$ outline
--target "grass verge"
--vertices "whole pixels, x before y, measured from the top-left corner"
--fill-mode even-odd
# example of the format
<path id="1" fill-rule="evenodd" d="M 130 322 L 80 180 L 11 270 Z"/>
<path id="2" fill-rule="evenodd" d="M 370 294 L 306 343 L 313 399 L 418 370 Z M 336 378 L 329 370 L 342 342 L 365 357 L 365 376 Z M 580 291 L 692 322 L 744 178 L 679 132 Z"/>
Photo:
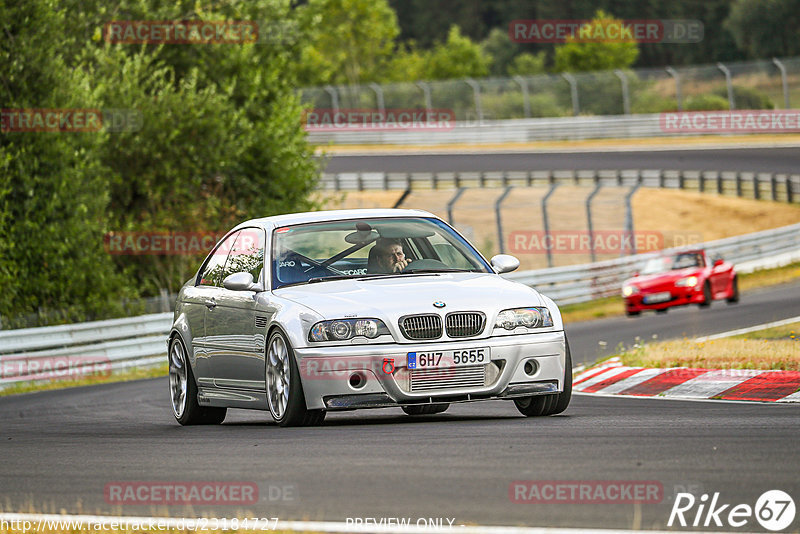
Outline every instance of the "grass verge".
<path id="1" fill-rule="evenodd" d="M 706 341 L 687 339 L 649 343 L 637 343 L 633 347 L 621 350 L 618 355 L 624 365 L 634 367 L 660 368 L 679 367 L 714 369 L 746 369 L 800 371 L 800 322 L 732 337 Z"/>
<path id="2" fill-rule="evenodd" d="M 107 383 L 122 382 L 141 379 L 166 376 L 168 373 L 168 367 L 166 363 L 158 366 L 140 369 L 134 369 L 111 374 L 107 376 L 89 376 L 74 380 L 66 379 L 58 379 L 45 382 L 23 382 L 14 384 L 4 388 L 0 389 L 0 396 L 5 396 L 40 391 L 61 389 L 74 387 Z"/>

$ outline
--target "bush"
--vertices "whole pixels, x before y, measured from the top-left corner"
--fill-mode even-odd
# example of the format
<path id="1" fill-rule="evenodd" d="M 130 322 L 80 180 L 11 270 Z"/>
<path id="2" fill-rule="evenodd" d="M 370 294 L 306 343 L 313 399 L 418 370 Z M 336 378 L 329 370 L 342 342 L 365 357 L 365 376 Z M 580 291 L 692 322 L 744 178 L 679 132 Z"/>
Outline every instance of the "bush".
<path id="1" fill-rule="evenodd" d="M 775 105 L 766 94 L 754 88 L 736 85 L 734 85 L 733 90 L 735 105 L 735 109 L 750 109 L 754 110 L 769 109 L 774 109 Z M 714 91 L 713 94 L 722 97 L 727 101 L 728 94 L 726 85 Z"/>
<path id="2" fill-rule="evenodd" d="M 686 100 L 683 105 L 684 111 L 724 111 L 729 109 L 729 105 L 727 99 L 714 94 L 693 95 Z"/>

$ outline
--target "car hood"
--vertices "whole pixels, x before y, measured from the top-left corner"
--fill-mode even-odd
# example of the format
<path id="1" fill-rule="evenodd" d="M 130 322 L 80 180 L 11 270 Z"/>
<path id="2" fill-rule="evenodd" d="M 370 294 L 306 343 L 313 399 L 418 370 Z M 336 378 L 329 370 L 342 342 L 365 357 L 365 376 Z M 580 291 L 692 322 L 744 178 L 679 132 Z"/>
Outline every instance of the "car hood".
<path id="1" fill-rule="evenodd" d="M 642 289 L 646 289 L 655 286 L 659 286 L 664 284 L 673 283 L 679 279 L 695 275 L 696 277 L 702 270 L 702 268 L 694 267 L 689 268 L 648 275 L 644 275 L 632 278 L 625 281 L 624 285 L 631 285 L 636 286 Z"/>
<path id="2" fill-rule="evenodd" d="M 530 287 L 504 279 L 497 275 L 481 273 L 442 273 L 341 280 L 288 287 L 274 290 L 275 295 L 303 305 L 315 311 L 327 319 L 331 319 L 357 316 L 383 318 L 394 322 L 403 315 L 436 312 L 443 314 L 454 311 L 483 311 L 490 320 L 500 311 L 507 308 L 546 305 L 539 293 Z M 445 308 L 435 308 L 433 302 L 444 302 Z"/>

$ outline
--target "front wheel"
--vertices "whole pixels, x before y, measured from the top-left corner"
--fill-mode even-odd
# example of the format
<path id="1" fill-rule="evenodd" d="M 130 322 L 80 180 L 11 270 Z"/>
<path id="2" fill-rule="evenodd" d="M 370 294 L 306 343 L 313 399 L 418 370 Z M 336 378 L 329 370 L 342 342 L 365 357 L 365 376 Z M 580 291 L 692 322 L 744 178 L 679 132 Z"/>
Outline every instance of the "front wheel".
<path id="1" fill-rule="evenodd" d="M 402 410 L 408 415 L 413 416 L 438 414 L 446 411 L 449 407 L 449 403 L 441 403 L 437 404 L 415 405 L 402 406 Z"/>
<path id="2" fill-rule="evenodd" d="M 302 385 L 294 355 L 290 345 L 282 332 L 276 330 L 269 338 L 266 360 L 266 390 L 269 410 L 274 420 L 282 427 L 297 426 L 312 426 L 320 424 L 325 418 L 325 410 L 307 410 Z"/>
<path id="3" fill-rule="evenodd" d="M 711 306 L 712 298 L 710 283 L 706 281 L 703 287 L 703 296 L 704 300 L 698 304 L 699 307 L 704 308 Z"/>
<path id="4" fill-rule="evenodd" d="M 187 358 L 185 348 L 180 338 L 176 336 L 170 341 L 169 360 L 169 382 L 173 413 L 177 421 L 182 425 L 221 424 L 226 417 L 227 408 L 200 406 L 197 399 L 198 392 L 192 370 Z"/>
<path id="5" fill-rule="evenodd" d="M 734 277 L 732 281 L 732 288 L 730 296 L 726 299 L 728 304 L 733 304 L 738 303 L 740 299 L 738 283 L 738 277 Z"/>
<path id="6" fill-rule="evenodd" d="M 566 345 L 565 370 L 563 391 L 561 393 L 545 395 L 532 396 L 513 400 L 520 413 L 529 417 L 555 415 L 564 411 L 570 403 L 572 390 L 572 363 L 569 343 L 565 339 Z"/>

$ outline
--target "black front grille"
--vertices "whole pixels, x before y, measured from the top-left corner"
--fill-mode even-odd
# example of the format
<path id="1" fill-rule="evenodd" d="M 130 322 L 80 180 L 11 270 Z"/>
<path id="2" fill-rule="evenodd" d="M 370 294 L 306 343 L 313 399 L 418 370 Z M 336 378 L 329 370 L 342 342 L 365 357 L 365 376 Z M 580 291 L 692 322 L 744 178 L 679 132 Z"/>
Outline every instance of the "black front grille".
<path id="1" fill-rule="evenodd" d="M 445 324 L 447 335 L 452 338 L 467 337 L 474 336 L 480 334 L 483 330 L 485 322 L 485 315 L 480 312 L 455 312 L 447 315 L 445 319 Z"/>
<path id="2" fill-rule="evenodd" d="M 436 339 L 442 336 L 442 321 L 440 316 L 435 314 L 419 315 L 407 316 L 400 319 L 400 328 L 403 334 L 406 338 L 414 340 Z"/>

